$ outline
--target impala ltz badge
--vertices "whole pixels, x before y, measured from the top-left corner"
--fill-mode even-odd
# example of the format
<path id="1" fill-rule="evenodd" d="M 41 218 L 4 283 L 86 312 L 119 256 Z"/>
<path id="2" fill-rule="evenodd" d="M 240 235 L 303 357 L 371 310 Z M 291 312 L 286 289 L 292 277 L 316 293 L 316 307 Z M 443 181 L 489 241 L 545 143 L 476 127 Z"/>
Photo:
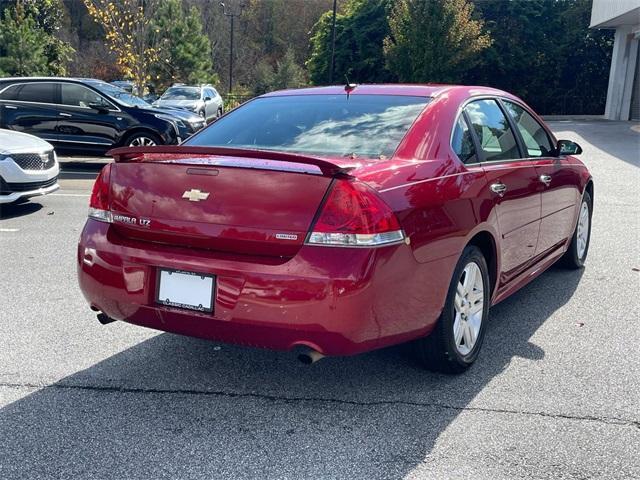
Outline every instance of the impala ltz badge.
<path id="1" fill-rule="evenodd" d="M 187 199 L 192 202 L 197 202 L 201 200 L 205 200 L 211 195 L 207 192 L 202 192 L 198 189 L 190 189 L 192 190 L 185 191 L 182 196 L 182 198 Z"/>

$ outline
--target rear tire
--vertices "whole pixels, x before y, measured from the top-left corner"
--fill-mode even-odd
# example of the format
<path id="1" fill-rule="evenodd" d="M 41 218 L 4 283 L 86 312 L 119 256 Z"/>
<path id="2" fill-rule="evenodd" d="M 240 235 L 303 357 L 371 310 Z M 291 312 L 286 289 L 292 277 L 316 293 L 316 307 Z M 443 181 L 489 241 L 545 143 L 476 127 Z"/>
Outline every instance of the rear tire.
<path id="1" fill-rule="evenodd" d="M 471 245 L 465 248 L 454 271 L 447 295 L 444 308 L 435 328 L 430 335 L 415 342 L 415 352 L 419 361 L 428 369 L 450 374 L 462 373 L 470 367 L 478 356 L 483 340 L 487 322 L 491 290 L 486 260 L 478 247 Z"/>
<path id="2" fill-rule="evenodd" d="M 560 263 L 566 268 L 571 269 L 578 269 L 583 267 L 587 256 L 590 242 L 592 210 L 593 203 L 590 194 L 585 191 L 582 200 L 575 229 L 568 249 L 563 256 Z"/>

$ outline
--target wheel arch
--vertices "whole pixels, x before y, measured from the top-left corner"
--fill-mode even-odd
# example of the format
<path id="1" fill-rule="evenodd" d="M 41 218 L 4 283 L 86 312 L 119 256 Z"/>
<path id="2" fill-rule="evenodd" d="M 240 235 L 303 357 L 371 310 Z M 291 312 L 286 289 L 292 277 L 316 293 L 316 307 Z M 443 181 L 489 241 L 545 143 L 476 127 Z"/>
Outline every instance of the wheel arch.
<path id="1" fill-rule="evenodd" d="M 499 262 L 497 246 L 495 238 L 493 234 L 486 230 L 481 230 L 474 235 L 468 242 L 467 245 L 474 245 L 480 249 L 486 261 L 489 270 L 490 288 L 491 294 L 490 298 L 493 298 L 498 280 L 498 274 Z"/>
<path id="2" fill-rule="evenodd" d="M 119 142 L 119 146 L 125 146 L 128 139 L 133 135 L 139 133 L 144 133 L 151 134 L 156 137 L 163 141 L 163 137 L 156 131 L 150 128 L 142 126 L 136 126 L 124 132 Z"/>
<path id="3" fill-rule="evenodd" d="M 592 178 L 590 177 L 587 182 L 584 189 L 583 194 L 584 196 L 584 192 L 588 192 L 591 199 L 592 206 L 593 206 L 594 200 L 594 183 Z"/>

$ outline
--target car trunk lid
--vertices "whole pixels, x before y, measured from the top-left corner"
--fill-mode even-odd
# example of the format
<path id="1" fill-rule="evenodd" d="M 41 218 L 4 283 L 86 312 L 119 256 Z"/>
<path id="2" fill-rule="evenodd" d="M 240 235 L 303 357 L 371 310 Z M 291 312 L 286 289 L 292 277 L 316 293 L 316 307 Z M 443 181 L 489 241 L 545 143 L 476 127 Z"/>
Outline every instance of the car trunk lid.
<path id="1" fill-rule="evenodd" d="M 201 148 L 164 147 L 156 150 L 142 149 L 118 149 L 112 152 L 117 162 L 112 166 L 110 181 L 110 204 L 114 227 L 120 235 L 139 240 L 244 254 L 290 257 L 301 247 L 320 205 L 334 177 L 347 174 L 345 169 L 321 159 L 271 152 L 239 152 L 228 149 L 213 149 L 217 154 L 209 154 Z"/>

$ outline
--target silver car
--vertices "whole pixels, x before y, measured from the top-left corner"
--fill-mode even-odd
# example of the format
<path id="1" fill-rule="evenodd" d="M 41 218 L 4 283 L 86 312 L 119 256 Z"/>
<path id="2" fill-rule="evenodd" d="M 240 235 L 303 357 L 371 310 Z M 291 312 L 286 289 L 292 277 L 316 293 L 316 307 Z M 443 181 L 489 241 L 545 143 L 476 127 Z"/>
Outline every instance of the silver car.
<path id="1" fill-rule="evenodd" d="M 53 192 L 59 188 L 58 181 L 59 167 L 53 146 L 40 138 L 30 135 L 10 130 L 0 129 L 0 204 L 10 203 Z"/>
<path id="2" fill-rule="evenodd" d="M 166 90 L 164 94 L 152 104 L 157 107 L 176 107 L 192 111 L 198 114 L 208 122 L 222 115 L 223 111 L 223 101 L 216 89 L 209 85 L 197 86 L 175 85 Z"/>

